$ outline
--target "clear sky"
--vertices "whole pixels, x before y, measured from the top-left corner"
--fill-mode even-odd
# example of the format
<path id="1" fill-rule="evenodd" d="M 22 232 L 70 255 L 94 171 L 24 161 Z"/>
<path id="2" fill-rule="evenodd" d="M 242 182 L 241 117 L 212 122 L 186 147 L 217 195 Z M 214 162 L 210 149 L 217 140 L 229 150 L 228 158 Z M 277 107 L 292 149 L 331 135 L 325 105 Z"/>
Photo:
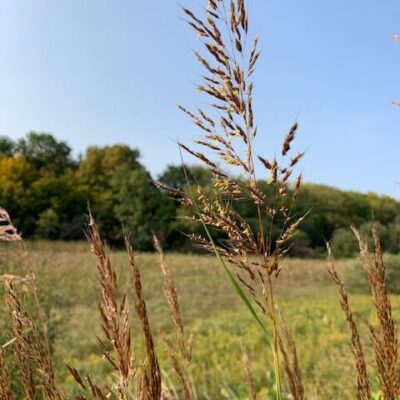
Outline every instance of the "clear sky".
<path id="1" fill-rule="evenodd" d="M 197 45 L 195 37 L 182 20 L 178 2 L 174 0 L 0 0 L 0 134 L 18 138 L 30 130 L 47 131 L 68 142 L 78 154 L 91 144 L 125 143 L 141 149 L 143 163 L 155 176 L 169 163 L 180 162 L 175 140 L 189 141 L 197 132 L 176 108 L 178 102 L 191 106 L 200 102 L 194 87 L 200 72 L 189 50 Z M 326 183 L 343 188 L 384 193 L 400 198 L 400 135 L 400 110 L 390 104 L 390 100 L 400 98 L 400 45 L 389 38 L 392 33 L 400 33 L 400 2 L 396 0 L 367 1 L 363 0 L 249 0 L 252 28 L 260 34 L 262 54 L 255 81 L 259 138 L 257 146 L 265 156 L 277 151 L 281 139 L 295 119 L 300 123 L 297 147 L 308 151 L 302 167 L 306 181 Z M 181 0 L 186 4 L 201 3 L 207 0 Z"/>

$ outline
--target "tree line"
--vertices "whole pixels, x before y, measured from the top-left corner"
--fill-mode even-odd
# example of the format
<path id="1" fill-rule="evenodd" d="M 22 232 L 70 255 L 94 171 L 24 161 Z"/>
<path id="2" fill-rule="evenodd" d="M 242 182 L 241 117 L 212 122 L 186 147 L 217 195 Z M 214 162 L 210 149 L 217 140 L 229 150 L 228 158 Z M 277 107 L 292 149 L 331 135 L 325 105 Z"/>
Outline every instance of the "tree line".
<path id="1" fill-rule="evenodd" d="M 155 186 L 155 180 L 166 185 L 184 190 L 194 190 L 198 183 L 206 188 L 212 178 L 207 170 L 199 166 L 188 166 L 186 171 L 193 184 L 188 183 L 185 172 L 181 166 L 170 165 L 154 179 L 141 163 L 139 150 L 120 144 L 105 147 L 91 146 L 78 158 L 73 157 L 72 150 L 66 142 L 57 140 L 52 134 L 31 131 L 24 138 L 13 140 L 5 136 L 0 137 L 0 205 L 7 208 L 25 238 L 56 240 L 83 240 L 88 203 L 96 218 L 106 239 L 112 244 L 120 242 L 122 233 L 122 224 L 131 232 L 132 241 L 138 250 L 152 250 L 152 231 L 157 232 L 166 248 L 173 250 L 192 250 L 188 239 L 183 233 L 201 233 L 201 228 L 185 218 L 185 213 L 178 203 Z M 400 203 L 393 198 L 372 193 L 365 194 L 341 190 L 324 185 L 304 184 L 295 208 L 292 212 L 302 215 L 309 212 L 296 235 L 290 252 L 297 256 L 317 256 L 323 253 L 325 241 L 331 240 L 336 254 L 340 256 L 351 256 L 356 247 L 349 226 L 354 225 L 367 233 L 371 220 L 379 222 L 384 250 L 395 253 L 400 252 Z M 250 202 L 244 201 L 234 206 L 241 208 L 241 213 L 255 230 L 257 224 L 256 211 Z M 257 183 L 267 192 L 275 189 L 267 182 L 261 180 Z"/>

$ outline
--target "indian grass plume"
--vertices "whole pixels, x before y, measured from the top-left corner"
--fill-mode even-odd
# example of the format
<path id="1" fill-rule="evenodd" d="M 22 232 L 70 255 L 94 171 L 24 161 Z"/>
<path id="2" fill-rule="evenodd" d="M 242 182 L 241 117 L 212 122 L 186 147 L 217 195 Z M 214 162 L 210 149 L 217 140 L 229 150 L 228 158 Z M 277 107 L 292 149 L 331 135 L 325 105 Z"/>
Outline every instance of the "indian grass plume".
<path id="1" fill-rule="evenodd" d="M 98 386 L 89 374 L 81 375 L 78 370 L 70 366 L 68 368 L 80 388 L 95 398 L 100 400 L 114 398 L 121 400 L 152 400 L 168 398 L 168 390 L 162 385 L 160 369 L 150 328 L 142 287 L 140 274 L 128 234 L 124 232 L 124 240 L 130 263 L 133 280 L 133 291 L 135 299 L 135 309 L 142 327 L 147 356 L 144 362 L 135 359 L 133 349 L 131 322 L 128 307 L 127 292 L 121 293 L 117 281 L 117 274 L 109 256 L 109 252 L 106 245 L 102 239 L 97 225 L 91 213 L 89 213 L 89 228 L 88 237 L 92 251 L 98 260 L 97 267 L 102 295 L 102 302 L 99 307 L 101 326 L 105 339 L 98 338 L 102 355 L 117 373 L 119 381 L 110 386 Z M 89 399 L 84 395 L 80 395 L 80 399 Z"/>
<path id="2" fill-rule="evenodd" d="M 183 393 L 183 398 L 186 400 L 193 400 L 194 397 L 190 383 L 189 372 L 190 364 L 192 355 L 193 341 L 193 335 L 190 335 L 188 340 L 186 340 L 184 329 L 181 316 L 176 286 L 175 285 L 170 267 L 166 260 L 160 243 L 156 235 L 153 235 L 154 248 L 158 251 L 160 258 L 160 266 L 164 279 L 164 295 L 167 300 L 170 309 L 170 313 L 177 335 L 178 351 L 171 340 L 166 339 L 164 340 L 167 347 L 167 352 L 173 368 L 181 385 Z"/>
<path id="3" fill-rule="evenodd" d="M 5 288 L 5 294 L 6 300 L 10 313 L 12 322 L 11 327 L 15 339 L 12 344 L 14 348 L 14 352 L 19 364 L 20 374 L 22 385 L 25 392 L 25 396 L 29 399 L 35 399 L 39 390 L 42 392 L 45 399 L 54 400 L 65 400 L 66 398 L 56 381 L 51 359 L 43 333 L 39 329 L 20 300 L 20 296 L 11 281 L 6 281 Z"/>
<path id="4" fill-rule="evenodd" d="M 370 253 L 367 243 L 363 240 L 360 234 L 356 228 L 352 227 L 352 230 L 358 242 L 362 264 L 366 272 L 373 299 L 374 306 L 379 324 L 379 329 L 370 326 L 370 330 L 377 367 L 380 384 L 384 399 L 392 400 L 397 398 L 400 393 L 399 365 L 398 348 L 399 341 L 396 327 L 392 315 L 392 309 L 390 297 L 387 286 L 385 276 L 386 269 L 377 227 L 375 223 L 372 228 L 372 236 L 374 240 L 374 254 Z"/>
<path id="5" fill-rule="evenodd" d="M 21 237 L 17 230 L 11 221 L 11 219 L 9 215 L 6 210 L 0 207 L 0 240 L 3 241 L 20 241 Z"/>
<path id="6" fill-rule="evenodd" d="M 392 309 L 390 297 L 386 282 L 386 268 L 378 232 L 377 225 L 374 224 L 371 231 L 374 242 L 374 252 L 371 253 L 366 242 L 355 227 L 351 228 L 357 240 L 362 264 L 367 276 L 372 296 L 373 303 L 378 322 L 378 327 L 368 324 L 374 353 L 381 392 L 384 400 L 396 400 L 400 394 L 400 387 L 398 349 L 398 333 L 392 315 Z M 357 399 L 372 399 L 371 386 L 368 375 L 363 349 L 357 327 L 349 305 L 348 296 L 342 280 L 337 273 L 331 250 L 328 244 L 328 270 L 339 291 L 341 305 L 350 329 L 353 356 L 355 361 L 357 376 L 356 395 Z"/>
<path id="7" fill-rule="evenodd" d="M 119 299 L 120 292 L 118 286 L 116 273 L 109 256 L 107 248 L 100 235 L 98 227 L 91 213 L 89 213 L 88 236 L 92 252 L 98 260 L 97 267 L 102 296 L 102 301 L 98 306 L 101 326 L 105 339 L 98 337 L 98 341 L 102 355 L 108 362 L 116 372 L 119 378 L 114 390 L 117 394 L 118 400 L 127 400 L 131 398 L 129 393 L 131 392 L 136 371 L 131 336 L 131 328 L 127 300 L 127 293 L 123 293 L 121 299 Z M 70 367 L 69 370 L 79 385 L 86 391 L 89 387 L 93 395 L 99 398 L 108 397 L 113 391 L 106 388 L 100 389 L 92 380 L 88 374 L 84 380 L 74 368 Z M 87 385 L 84 382 L 86 379 Z"/>
<path id="8" fill-rule="evenodd" d="M 4 209 L 0 207 L 0 240 L 16 242 L 20 245 L 17 250 L 18 255 L 17 259 L 22 265 L 25 276 L 18 276 L 6 273 L 0 276 L 0 281 L 5 287 L 5 299 L 11 319 L 11 330 L 14 337 L 4 347 L 12 347 L 18 363 L 21 387 L 27 399 L 34 399 L 39 390 L 43 393 L 44 399 L 61 400 L 66 398 L 55 379 L 48 330 L 43 310 L 40 304 L 39 293 L 35 276 L 27 260 L 27 252 L 21 236 L 13 224 L 8 214 Z M 24 292 L 28 290 L 33 294 L 34 302 L 36 308 L 38 324 L 27 310 L 21 300 L 22 294 L 18 287 L 22 287 Z M 2 357 L 2 363 L 5 364 L 4 351 Z M 7 393 L 7 388 L 2 388 L 3 392 Z M 3 370 L 7 373 L 6 365 Z"/>
<path id="9" fill-rule="evenodd" d="M 304 217 L 291 213 L 301 187 L 301 176 L 296 177 L 294 189 L 291 180 L 303 153 L 291 154 L 291 150 L 298 128 L 294 123 L 283 140 L 280 158 L 255 157 L 254 140 L 257 135 L 253 102 L 253 77 L 260 54 L 258 47 L 259 37 L 250 38 L 247 6 L 244 0 L 208 1 L 207 6 L 200 16 L 188 8 L 183 8 L 187 22 L 197 34 L 205 52 L 193 51 L 204 70 L 202 81 L 196 89 L 210 100 L 207 108 L 192 110 L 180 105 L 179 107 L 201 131 L 201 136 L 194 141 L 196 149 L 180 142 L 180 148 L 201 162 L 213 175 L 211 191 L 198 186 L 196 199 L 184 191 L 160 185 L 161 189 L 168 191 L 191 210 L 191 218 L 218 233 L 219 239 L 212 243 L 209 236 L 193 235 L 192 239 L 200 246 L 213 253 L 217 252 L 232 266 L 235 276 L 260 308 L 261 312 L 272 318 L 274 362 L 278 388 L 278 397 L 282 399 L 279 365 L 279 335 L 275 311 L 274 282 L 282 268 L 282 261 L 288 251 L 294 234 Z M 245 200 L 252 203 L 258 216 L 257 229 L 252 229 L 237 209 L 237 204 Z M 267 184 L 272 190 L 272 196 L 261 188 L 257 180 L 257 159 L 268 175 Z M 240 174 L 241 178 L 234 178 L 227 170 Z M 275 237 L 276 230 L 280 234 Z"/>
<path id="10" fill-rule="evenodd" d="M 26 281 L 26 278 L 6 273 L 0 276 L 0 283 L 4 285 L 6 289 L 6 301 L 9 306 L 10 314 L 13 318 L 12 330 L 15 336 L 9 341 L 0 347 L 0 357 L 1 371 L 0 394 L 6 399 L 12 399 L 13 397 L 10 391 L 10 378 L 6 363 L 4 349 L 13 343 L 15 349 L 14 353 L 19 363 L 19 374 L 23 390 L 27 399 L 34 399 L 36 392 L 36 386 L 34 378 L 34 372 L 27 356 L 24 352 L 20 338 L 18 326 L 16 323 L 18 320 L 17 314 L 14 309 L 15 302 L 12 301 L 11 292 L 14 283 L 22 283 Z M 12 223 L 9 215 L 4 209 L 0 207 L 0 241 L 22 241 L 21 237 Z"/>
<path id="11" fill-rule="evenodd" d="M 0 398 L 4 400 L 14 400 L 14 398 L 11 392 L 10 387 L 10 377 L 5 358 L 5 352 L 2 346 L 0 346 Z"/>
<path id="12" fill-rule="evenodd" d="M 91 376 L 87 373 L 83 379 L 77 370 L 70 366 L 66 366 L 77 384 L 85 391 L 90 393 L 91 397 L 88 398 L 87 396 L 80 394 L 75 398 L 78 400 L 89 400 L 87 399 L 106 400 L 112 398 L 117 398 L 110 387 L 103 388 L 99 387 L 93 380 Z"/>
<path id="13" fill-rule="evenodd" d="M 0 241 L 15 242 L 18 244 L 17 251 L 13 251 L 12 254 L 15 262 L 22 266 L 23 272 L 26 276 L 26 279 L 30 281 L 36 309 L 41 327 L 44 333 L 44 339 L 47 347 L 47 351 L 50 358 L 51 351 L 50 342 L 48 332 L 48 328 L 44 311 L 40 303 L 40 296 L 35 274 L 34 273 L 30 265 L 28 252 L 24 242 L 16 227 L 13 224 L 9 215 L 6 210 L 0 207 Z M 49 358 L 49 363 L 51 363 L 51 359 Z"/>
<path id="14" fill-rule="evenodd" d="M 14 225 L 8 213 L 4 208 L 0 207 L 0 242 L 11 242 L 16 245 L 16 251 L 9 251 L 0 249 L 0 267 L 4 265 L 6 269 L 9 262 L 14 263 L 21 264 L 21 261 L 25 258 L 26 254 L 26 250 L 21 236 L 17 229 Z"/>
<path id="15" fill-rule="evenodd" d="M 35 400 L 37 390 L 34 370 L 27 348 L 24 344 L 30 345 L 32 342 L 25 340 L 23 335 L 25 331 L 21 329 L 21 324 L 19 321 L 22 319 L 18 317 L 18 313 L 20 313 L 20 309 L 12 306 L 15 304 L 9 290 L 13 289 L 11 283 L 7 283 L 6 301 L 11 315 L 13 317 L 11 326 L 14 338 L 13 345 L 14 343 L 14 353 L 18 363 L 18 369 L 21 387 L 22 386 L 25 397 L 30 400 Z"/>
<path id="16" fill-rule="evenodd" d="M 173 278 L 171 269 L 165 258 L 165 256 L 160 243 L 156 235 L 153 235 L 154 246 L 159 254 L 160 259 L 159 263 L 164 279 L 164 295 L 169 305 L 171 318 L 178 334 L 178 341 L 181 352 L 187 362 L 191 361 L 193 341 L 192 335 L 190 335 L 188 340 L 186 340 L 180 309 L 177 291 Z"/>
<path id="17" fill-rule="evenodd" d="M 358 400 L 367 400 L 371 399 L 371 385 L 367 370 L 366 362 L 362 343 L 354 317 L 350 307 L 347 291 L 344 284 L 337 271 L 330 245 L 327 242 L 328 270 L 329 274 L 336 286 L 340 297 L 340 304 L 348 324 L 353 357 L 357 374 L 356 381 L 355 395 Z"/>
<path id="18" fill-rule="evenodd" d="M 142 382 L 142 395 L 144 400 L 156 400 L 161 399 L 162 393 L 161 374 L 158 359 L 155 350 L 154 342 L 150 327 L 145 300 L 143 293 L 140 273 L 128 235 L 125 233 L 125 244 L 128 254 L 133 278 L 136 312 L 141 323 L 146 349 L 147 359 L 144 373 L 141 380 Z"/>

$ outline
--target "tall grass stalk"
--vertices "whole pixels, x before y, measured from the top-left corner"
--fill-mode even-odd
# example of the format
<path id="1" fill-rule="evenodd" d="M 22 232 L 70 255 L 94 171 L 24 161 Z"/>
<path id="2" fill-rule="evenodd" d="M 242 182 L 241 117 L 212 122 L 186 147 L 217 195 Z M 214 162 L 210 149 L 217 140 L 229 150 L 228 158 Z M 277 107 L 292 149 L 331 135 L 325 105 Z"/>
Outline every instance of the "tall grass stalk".
<path id="1" fill-rule="evenodd" d="M 370 339 L 374 353 L 382 398 L 386 400 L 394 400 L 400 397 L 400 380 L 399 376 L 400 364 L 398 349 L 399 340 L 396 326 L 392 316 L 392 307 L 385 274 L 386 269 L 376 224 L 372 229 L 372 236 L 374 240 L 374 247 L 373 252 L 370 251 L 366 242 L 355 227 L 351 227 L 359 245 L 360 257 L 370 286 L 372 300 L 378 322 L 378 327 L 368 324 L 370 334 Z M 339 291 L 340 303 L 348 323 L 357 376 L 355 392 L 356 398 L 365 400 L 372 398 L 372 392 L 362 345 L 356 322 L 350 307 L 347 292 L 343 282 L 337 273 L 331 251 L 328 244 L 328 270 Z"/>
<path id="2" fill-rule="evenodd" d="M 194 111 L 178 106 L 203 133 L 191 147 L 180 142 L 180 148 L 203 163 L 212 174 L 211 187 L 196 186 L 196 197 L 179 188 L 172 188 L 159 184 L 160 188 L 172 194 L 189 210 L 188 218 L 200 224 L 204 230 L 204 235 L 191 234 L 194 242 L 214 255 L 249 313 L 263 332 L 273 356 L 277 400 L 283 400 L 285 387 L 293 400 L 305 400 L 305 394 L 296 346 L 277 304 L 275 283 L 281 272 L 295 232 L 305 217 L 292 213 L 301 185 L 301 175 L 290 181 L 303 152 L 290 156 L 290 150 L 298 128 L 295 122 L 283 140 L 280 159 L 255 156 L 254 141 L 258 133 L 253 110 L 253 77 L 259 56 L 257 36 L 247 48 L 249 27 L 246 0 L 209 0 L 200 17 L 189 8 L 182 8 L 188 23 L 197 34 L 205 49 L 205 53 L 193 52 L 205 71 L 197 90 L 209 99 L 208 108 Z M 182 321 L 176 288 L 159 242 L 155 237 L 155 246 L 160 254 L 160 265 L 164 278 L 164 292 L 175 329 L 176 343 L 166 340 L 170 361 L 180 385 L 179 389 L 162 381 L 162 375 L 144 295 L 140 271 L 128 234 L 124 235 L 132 281 L 131 291 L 146 354 L 140 359 L 134 351 L 128 291 L 119 287 L 117 274 L 94 218 L 90 214 L 88 236 L 92 251 L 96 257 L 100 294 L 99 309 L 102 337 L 97 338 L 101 354 L 113 371 L 111 383 L 99 383 L 88 373 L 83 374 L 73 367 L 68 367 L 80 391 L 76 399 L 156 400 L 179 399 L 181 392 L 185 400 L 196 400 L 196 393 L 191 384 L 189 370 L 192 358 L 193 338 L 187 338 Z M 64 400 L 68 398 L 56 379 L 45 317 L 40 304 L 35 274 L 25 265 L 21 277 L 7 273 L 0 276 L 8 309 L 12 338 L 0 347 L 0 398 L 8 400 L 23 396 L 27 399 Z M 352 228 L 359 246 L 360 257 L 371 289 L 372 306 L 375 310 L 377 323 L 368 325 L 379 383 L 381 397 L 385 400 L 394 400 L 400 397 L 400 368 L 398 331 L 393 318 L 391 300 L 386 281 L 386 269 L 377 229 L 373 227 L 374 250 L 370 250 L 358 231 Z M 374 397 L 362 340 L 345 286 L 336 269 L 332 253 L 328 244 L 328 271 L 338 290 L 341 306 L 348 324 L 356 372 L 355 397 L 360 400 L 370 399 Z M 0 207 L 0 241 L 22 243 L 22 239 L 5 210 Z M 257 228 L 252 229 L 241 213 L 238 205 L 244 200 L 251 203 L 258 215 Z M 243 346 L 243 360 L 247 375 L 249 397 L 254 400 L 257 396 L 246 350 Z M 14 396 L 7 356 L 13 356 L 17 364 L 19 393 Z M 268 190 L 257 181 L 256 170 L 262 167 L 267 174 Z M 35 306 L 32 316 L 24 303 L 26 292 L 32 293 Z M 271 342 L 265 320 L 270 320 L 273 336 Z M 12 355 L 6 354 L 12 348 Z"/>
<path id="3" fill-rule="evenodd" d="M 273 336 L 268 342 L 272 350 L 278 399 L 283 399 L 279 337 L 279 322 L 276 312 L 277 307 L 274 286 L 282 267 L 282 262 L 290 246 L 292 237 L 304 216 L 293 215 L 292 210 L 301 186 L 301 175 L 297 176 L 292 185 L 291 180 L 296 166 L 302 157 L 303 152 L 290 156 L 291 147 L 297 131 L 297 123 L 294 123 L 283 140 L 280 160 L 275 157 L 268 159 L 261 156 L 255 157 L 254 141 L 257 135 L 253 103 L 253 77 L 260 54 L 258 47 L 258 37 L 250 38 L 247 6 L 244 0 L 216 0 L 208 2 L 201 15 L 184 6 L 183 11 L 189 25 L 196 33 L 204 48 L 204 53 L 195 50 L 194 54 L 204 70 L 202 81 L 197 87 L 198 91 L 209 99 L 207 108 L 190 110 L 183 106 L 178 106 L 194 123 L 201 131 L 200 137 L 194 140 L 194 147 L 179 143 L 181 149 L 201 162 L 212 174 L 212 188 L 197 186 L 197 198 L 178 188 L 172 188 L 159 184 L 161 188 L 169 192 L 189 209 L 189 219 L 193 219 L 204 227 L 205 235 L 191 235 L 196 244 L 214 254 L 236 291 L 259 326 L 266 333 L 265 325 L 251 303 L 256 303 L 263 315 L 271 320 Z M 258 216 L 257 230 L 252 229 L 240 213 L 238 206 L 244 200 L 252 202 Z M 263 168 L 268 175 L 267 184 L 271 190 L 263 190 L 257 181 L 256 172 L 257 168 Z"/>

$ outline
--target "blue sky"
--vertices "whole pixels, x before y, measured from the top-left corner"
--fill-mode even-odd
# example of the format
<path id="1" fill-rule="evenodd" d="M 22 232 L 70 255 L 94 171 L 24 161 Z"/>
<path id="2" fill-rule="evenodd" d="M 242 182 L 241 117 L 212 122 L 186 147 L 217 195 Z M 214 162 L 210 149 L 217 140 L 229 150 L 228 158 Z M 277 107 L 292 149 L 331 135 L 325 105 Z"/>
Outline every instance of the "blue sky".
<path id="1" fill-rule="evenodd" d="M 175 144 L 177 140 L 189 141 L 197 132 L 176 108 L 178 102 L 190 106 L 201 102 L 194 88 L 200 71 L 189 50 L 198 45 L 195 37 L 182 20 L 178 2 L 174 0 L 141 1 L 137 0 L 0 0 L 0 133 L 17 139 L 30 130 L 47 131 L 68 142 L 77 153 L 91 144 L 125 143 L 141 149 L 143 162 L 155 176 L 169 163 L 179 162 L 179 153 Z M 355 0 L 316 0 L 290 1 L 248 0 L 253 30 L 260 34 L 262 55 L 256 74 L 256 110 L 259 127 L 258 149 L 265 155 L 270 155 L 279 149 L 280 140 L 295 119 L 300 124 L 297 148 L 308 150 L 302 168 L 306 181 L 326 183 L 343 188 L 384 193 L 400 198 L 400 135 L 400 110 L 390 104 L 390 100 L 400 98 L 400 45 L 389 38 L 392 33 L 400 33 L 400 4 L 398 0 L 367 1 Z M 183 0 L 185 4 L 202 4 L 196 1 Z"/>

